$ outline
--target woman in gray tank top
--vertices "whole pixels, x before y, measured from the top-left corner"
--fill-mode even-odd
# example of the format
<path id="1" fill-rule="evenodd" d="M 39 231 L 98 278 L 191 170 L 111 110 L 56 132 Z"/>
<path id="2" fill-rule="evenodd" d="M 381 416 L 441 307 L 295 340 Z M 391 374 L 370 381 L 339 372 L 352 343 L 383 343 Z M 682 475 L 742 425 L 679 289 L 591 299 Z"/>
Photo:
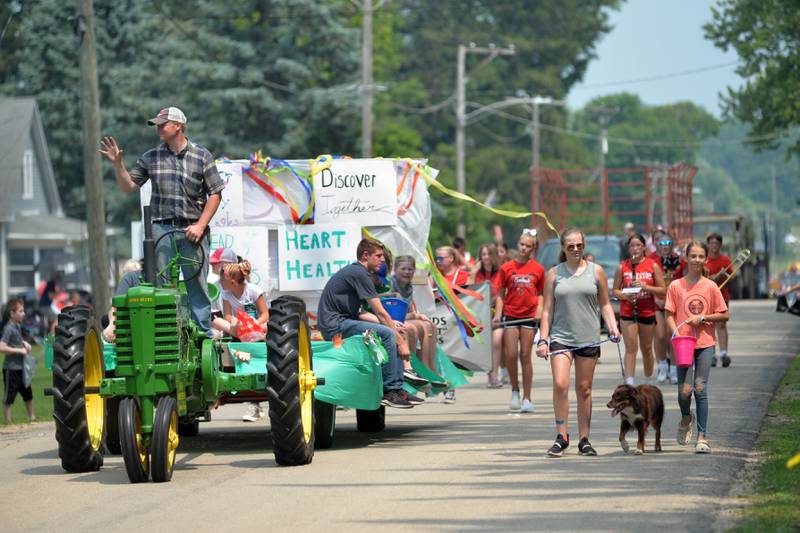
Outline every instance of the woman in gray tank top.
<path id="1" fill-rule="evenodd" d="M 569 446 L 569 438 L 567 421 L 569 409 L 568 399 L 569 375 L 573 360 L 575 361 L 575 389 L 578 400 L 577 408 L 579 435 L 578 451 L 582 455 L 597 455 L 589 441 L 592 401 L 592 384 L 596 361 L 600 354 L 600 347 L 582 348 L 577 347 L 599 341 L 600 337 L 600 312 L 608 325 L 610 337 L 620 339 L 616 321 L 609 299 L 607 277 L 601 266 L 586 261 L 583 257 L 585 238 L 580 230 L 572 228 L 561 233 L 560 240 L 562 248 L 561 262 L 547 272 L 543 295 L 544 299 L 539 339 L 536 350 L 537 356 L 547 359 L 550 352 L 565 349 L 573 349 L 568 352 L 555 355 L 550 359 L 553 379 L 553 399 L 557 436 L 554 444 L 547 452 L 549 456 L 560 457 Z"/>

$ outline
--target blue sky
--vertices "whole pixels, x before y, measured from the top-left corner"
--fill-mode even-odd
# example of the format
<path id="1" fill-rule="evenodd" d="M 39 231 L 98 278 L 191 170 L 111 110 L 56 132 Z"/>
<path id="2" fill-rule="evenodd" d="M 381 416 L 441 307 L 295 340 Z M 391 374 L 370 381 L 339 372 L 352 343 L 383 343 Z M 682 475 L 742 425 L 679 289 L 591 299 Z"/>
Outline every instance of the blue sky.
<path id="1" fill-rule="evenodd" d="M 711 20 L 711 6 L 716 3 L 711 0 L 628 0 L 622 4 L 620 11 L 611 11 L 611 22 L 614 28 L 598 45 L 596 59 L 590 63 L 583 83 L 575 86 L 567 97 L 571 108 L 581 107 L 593 97 L 624 91 L 638 94 L 646 104 L 663 104 L 689 100 L 705 108 L 716 116 L 720 115 L 718 94 L 729 85 L 736 87 L 741 83 L 732 65 L 703 72 L 683 75 L 676 75 L 663 79 L 605 86 L 596 86 L 613 82 L 661 76 L 735 62 L 737 57 L 734 51 L 723 52 L 703 37 L 702 25 Z"/>

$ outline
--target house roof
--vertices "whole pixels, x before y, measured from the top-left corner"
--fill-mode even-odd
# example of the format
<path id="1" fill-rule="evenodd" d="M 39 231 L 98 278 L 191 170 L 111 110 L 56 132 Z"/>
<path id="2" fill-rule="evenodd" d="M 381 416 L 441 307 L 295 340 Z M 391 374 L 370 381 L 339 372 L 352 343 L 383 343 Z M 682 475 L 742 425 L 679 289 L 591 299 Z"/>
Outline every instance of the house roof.
<path id="1" fill-rule="evenodd" d="M 47 197 L 47 202 L 51 212 L 59 215 L 63 213 L 61 204 L 50 159 L 43 125 L 35 99 L 31 97 L 11 98 L 2 97 L 0 101 L 0 222 L 14 220 L 14 207 L 19 197 L 21 182 L 23 155 L 29 136 L 32 140 L 40 171 L 44 191 Z"/>
<path id="2" fill-rule="evenodd" d="M 88 232 L 86 223 L 80 220 L 68 217 L 45 214 L 36 215 L 18 215 L 9 226 L 7 235 L 8 241 L 53 241 L 62 245 L 65 241 L 70 242 L 83 241 L 87 239 Z"/>

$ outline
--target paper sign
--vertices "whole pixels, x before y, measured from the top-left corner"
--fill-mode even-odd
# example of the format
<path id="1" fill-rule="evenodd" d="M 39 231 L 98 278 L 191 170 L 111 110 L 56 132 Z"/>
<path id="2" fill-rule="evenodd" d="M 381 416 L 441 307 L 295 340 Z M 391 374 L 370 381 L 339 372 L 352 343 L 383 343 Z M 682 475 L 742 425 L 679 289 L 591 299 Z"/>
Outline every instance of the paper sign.
<path id="1" fill-rule="evenodd" d="M 266 291 L 270 290 L 271 285 L 269 281 L 268 228 L 256 226 L 232 226 L 230 227 L 215 227 L 211 228 L 210 254 L 219 248 L 230 248 L 239 256 L 249 261 L 252 267 L 250 282 L 256 284 Z"/>
<path id="2" fill-rule="evenodd" d="M 212 227 L 242 225 L 244 216 L 242 176 L 242 168 L 240 163 L 234 162 L 232 163 L 217 163 L 217 169 L 221 178 L 225 184 L 225 188 L 222 193 L 222 200 L 214 216 L 208 225 Z"/>
<path id="3" fill-rule="evenodd" d="M 278 229 L 278 244 L 279 262 L 278 267 L 279 285 L 281 292 L 292 291 L 322 290 L 330 277 L 343 267 L 355 261 L 357 247 L 362 237 L 360 227 L 352 225 L 325 225 L 316 224 L 304 226 L 283 226 Z"/>
<path id="4" fill-rule="evenodd" d="M 622 289 L 622 294 L 637 294 L 642 290 L 641 287 L 628 287 Z"/>
<path id="5" fill-rule="evenodd" d="M 333 161 L 330 167 L 319 172 L 313 176 L 313 183 L 316 200 L 315 211 L 315 224 L 354 224 L 360 226 L 394 226 L 397 222 L 397 180 L 393 161 L 376 159 L 339 159 Z"/>

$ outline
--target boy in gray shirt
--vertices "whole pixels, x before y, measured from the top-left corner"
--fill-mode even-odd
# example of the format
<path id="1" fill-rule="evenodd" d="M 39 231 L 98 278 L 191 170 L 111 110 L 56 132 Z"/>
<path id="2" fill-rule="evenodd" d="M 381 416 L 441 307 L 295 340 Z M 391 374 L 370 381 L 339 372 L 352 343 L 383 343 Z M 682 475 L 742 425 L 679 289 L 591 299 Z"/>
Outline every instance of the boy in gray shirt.
<path id="1" fill-rule="evenodd" d="M 23 339 L 20 324 L 25 319 L 24 303 L 18 299 L 12 299 L 7 303 L 2 319 L 2 331 L 0 335 L 0 352 L 4 353 L 3 374 L 4 390 L 3 401 L 4 417 L 7 424 L 12 423 L 11 412 L 11 406 L 19 392 L 25 402 L 29 420 L 34 422 L 35 418 L 31 385 L 25 385 L 23 377 L 25 356 L 31 352 L 31 345 Z"/>

